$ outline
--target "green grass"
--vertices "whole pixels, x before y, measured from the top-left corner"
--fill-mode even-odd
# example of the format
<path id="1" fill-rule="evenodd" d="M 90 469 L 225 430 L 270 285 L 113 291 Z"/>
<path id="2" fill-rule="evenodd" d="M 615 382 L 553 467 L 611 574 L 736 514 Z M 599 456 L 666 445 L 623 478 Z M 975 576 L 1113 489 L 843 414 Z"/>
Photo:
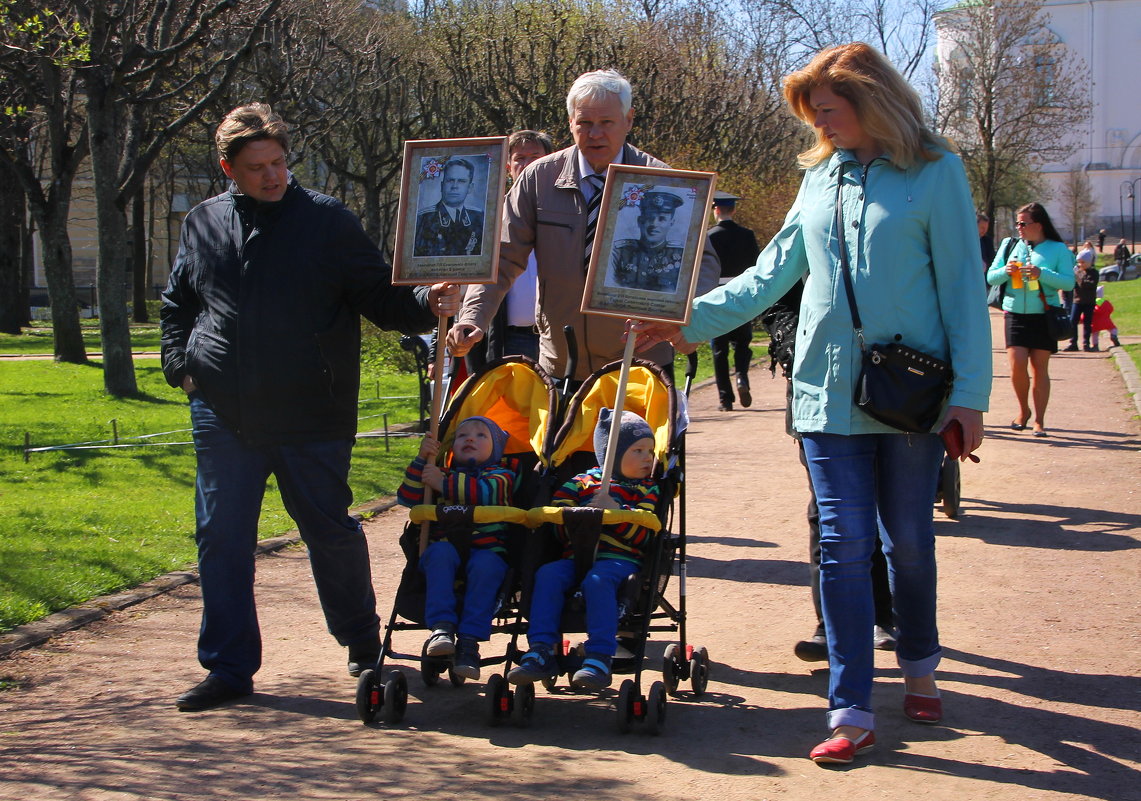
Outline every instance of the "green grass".
<path id="1" fill-rule="evenodd" d="M 26 329 L 19 335 L 0 333 L 0 354 L 37 355 L 49 355 L 53 353 L 53 337 L 50 324 L 39 322 L 34 326 Z M 130 326 L 133 351 L 158 351 L 160 343 L 160 332 L 157 324 L 140 324 Z M 85 348 L 90 353 L 100 352 L 101 348 L 101 341 L 97 320 L 82 320 L 81 326 Z"/>
<path id="2" fill-rule="evenodd" d="M 1114 310 L 1111 316 L 1119 331 L 1119 336 L 1135 336 L 1141 333 L 1141 279 L 1130 279 L 1132 280 L 1103 283 L 1104 296 L 1112 302 Z M 1124 348 L 1141 371 L 1141 344 L 1128 344 Z M 1104 348 L 1109 346 L 1107 333 L 1102 332 L 1099 345 Z"/>
<path id="3" fill-rule="evenodd" d="M 141 397 L 117 400 L 103 393 L 100 367 L 39 361 L 7 362 L 0 366 L 0 631 L 98 596 L 133 586 L 163 573 L 191 565 L 195 559 L 193 507 L 194 458 L 191 446 L 181 446 L 33 453 L 25 464 L 22 450 L 26 431 L 34 447 L 111 438 L 114 418 L 121 438 L 188 428 L 188 411 L 182 393 L 165 385 L 157 360 L 140 360 L 136 367 Z M 391 451 L 386 453 L 382 440 L 364 439 L 356 447 L 350 482 L 358 503 L 394 492 L 415 449 L 412 439 L 391 440 Z M 273 536 L 293 529 L 271 480 L 259 526 L 259 537 Z M 389 413 L 390 425 L 416 419 L 415 400 L 365 402 L 361 415 Z M 415 377 L 408 375 L 380 376 L 384 395 L 415 395 Z M 168 436 L 165 441 L 187 441 L 189 431 Z M 380 418 L 364 421 L 362 429 L 380 428 Z M 362 394 L 367 401 L 376 393 L 371 380 Z"/>
<path id="4" fill-rule="evenodd" d="M 139 397 L 119 400 L 104 393 L 100 365 L 72 365 L 40 360 L 0 362 L 0 632 L 101 595 L 132 587 L 171 570 L 183 569 L 195 563 L 193 495 L 195 468 L 192 447 L 184 445 L 106 450 L 33 452 L 25 464 L 23 452 L 25 433 L 34 447 L 112 439 L 112 419 L 123 444 L 142 434 L 174 432 L 156 441 L 188 441 L 189 417 L 183 393 L 166 385 L 157 359 L 136 360 Z M 366 326 L 362 387 L 361 431 L 382 427 L 380 414 L 388 411 L 390 426 L 416 419 L 415 400 L 376 401 L 375 396 L 415 396 L 416 375 L 393 372 L 392 365 L 410 366 L 394 335 L 379 335 Z M 350 480 L 357 503 L 394 493 L 416 446 L 415 440 L 393 439 L 388 453 L 380 439 L 361 439 L 356 446 Z M 259 537 L 274 536 L 293 529 L 271 478 L 259 525 Z M 18 337 L 0 335 L 0 353 L 52 353 L 50 330 L 32 329 Z M 154 326 L 132 327 L 132 350 L 158 350 L 158 329 Z M 713 375 L 708 343 L 699 348 L 698 383 Z M 97 325 L 84 320 L 85 339 L 91 352 L 100 350 Z M 767 366 L 766 348 L 755 345 L 756 363 Z M 683 357 L 675 370 L 680 380 L 686 367 Z"/>

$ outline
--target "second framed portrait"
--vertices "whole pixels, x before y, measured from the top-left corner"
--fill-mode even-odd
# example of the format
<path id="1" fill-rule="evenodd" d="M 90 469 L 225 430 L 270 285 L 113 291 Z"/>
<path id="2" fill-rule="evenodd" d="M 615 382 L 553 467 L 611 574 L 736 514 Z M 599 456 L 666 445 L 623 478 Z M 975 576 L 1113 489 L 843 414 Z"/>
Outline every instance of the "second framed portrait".
<path id="1" fill-rule="evenodd" d="M 499 230 L 506 176 L 506 137 L 486 137 L 482 138 L 405 141 L 405 146 L 393 269 L 393 284 L 428 284 L 445 281 L 456 283 L 491 283 L 496 280 L 499 248 Z"/>
<path id="2" fill-rule="evenodd" d="M 687 324 L 703 251 L 707 218 L 716 178 L 714 173 L 611 164 L 608 169 L 581 311 L 620 317 Z"/>

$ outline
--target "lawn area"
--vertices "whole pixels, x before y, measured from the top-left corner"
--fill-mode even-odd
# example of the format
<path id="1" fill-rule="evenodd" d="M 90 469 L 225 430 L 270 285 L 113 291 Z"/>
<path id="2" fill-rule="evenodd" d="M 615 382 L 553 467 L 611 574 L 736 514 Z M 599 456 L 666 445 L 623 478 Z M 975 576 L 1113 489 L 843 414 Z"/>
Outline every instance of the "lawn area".
<path id="1" fill-rule="evenodd" d="M 132 587 L 164 573 L 192 566 L 195 560 L 193 493 L 195 466 L 191 445 L 156 445 L 190 440 L 188 411 L 183 394 L 165 384 L 158 359 L 138 359 L 135 364 L 140 396 L 119 400 L 104 393 L 100 364 L 75 365 L 44 361 L 0 361 L 0 632 L 101 595 Z M 416 400 L 376 400 L 380 396 L 415 396 L 416 376 L 384 367 L 398 359 L 399 348 L 392 339 L 366 349 L 362 379 L 361 431 L 379 428 L 387 411 L 391 426 L 417 419 Z M 394 493 L 417 446 L 414 439 L 391 439 L 388 453 L 380 439 L 361 439 L 356 447 L 350 480 L 357 504 Z M 259 526 L 260 538 L 275 536 L 293 529 L 271 478 Z M 51 353 L 51 333 L 34 330 L 19 337 L 0 336 L 0 353 Z M 110 441 L 115 430 L 121 444 L 157 443 L 147 447 L 36 452 L 24 460 L 25 435 L 33 447 Z M 158 327 L 133 328 L 132 343 L 135 351 L 158 349 Z M 698 382 L 712 375 L 707 343 L 699 351 Z M 99 351 L 98 328 L 84 325 L 90 351 Z M 764 347 L 754 348 L 758 362 L 767 365 Z M 675 368 L 680 380 L 686 365 L 683 357 Z M 133 438 L 158 432 L 165 436 L 142 440 Z"/>
<path id="2" fill-rule="evenodd" d="M 143 434 L 174 432 L 151 441 L 180 442 L 189 441 L 187 406 L 181 392 L 165 385 L 157 358 L 135 362 L 141 397 L 116 400 L 103 392 L 100 366 L 36 361 L 8 361 L 0 365 L 0 631 L 104 594 L 136 585 L 168 571 L 185 568 L 195 561 L 193 509 L 194 455 L 189 445 L 33 453 L 26 464 L 22 452 L 26 431 L 34 447 L 111 439 L 114 419 L 122 442 Z M 358 503 L 394 492 L 416 447 L 411 439 L 392 440 L 389 453 L 380 439 L 359 440 L 350 479 Z M 390 426 L 417 418 L 416 400 L 375 401 L 375 380 L 381 380 L 382 394 L 412 396 L 416 394 L 415 375 L 374 376 L 364 387 L 361 416 L 389 413 Z M 260 537 L 276 536 L 293 528 L 271 480 L 259 528 Z M 363 421 L 362 430 L 382 427 L 380 417 Z"/>
<path id="3" fill-rule="evenodd" d="M 20 335 L 0 333 L 0 354 L 36 355 L 53 353 L 53 337 L 50 325 L 39 324 L 26 330 Z M 158 352 L 160 344 L 160 332 L 157 324 L 131 325 L 132 351 Z M 101 342 L 97 320 L 84 320 L 81 324 L 85 348 L 90 354 L 101 351 Z"/>
<path id="4" fill-rule="evenodd" d="M 1104 290 L 1104 296 L 1113 304 L 1114 310 L 1111 316 L 1118 328 L 1120 336 L 1134 336 L 1141 335 L 1141 278 L 1124 281 L 1108 282 L 1101 284 Z M 1124 348 L 1141 371 L 1141 344 L 1127 344 Z M 1100 338 L 1100 346 L 1104 349 L 1109 347 L 1108 335 L 1103 332 Z"/>

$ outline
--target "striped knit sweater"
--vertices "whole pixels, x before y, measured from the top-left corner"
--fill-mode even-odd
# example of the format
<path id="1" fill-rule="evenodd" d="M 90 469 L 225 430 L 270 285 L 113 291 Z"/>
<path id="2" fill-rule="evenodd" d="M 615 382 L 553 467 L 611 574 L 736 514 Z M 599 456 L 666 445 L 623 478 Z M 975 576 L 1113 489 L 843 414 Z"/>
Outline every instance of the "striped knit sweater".
<path id="1" fill-rule="evenodd" d="M 489 465 L 474 469 L 465 468 L 448 470 L 444 476 L 442 497 L 435 499 L 438 504 L 476 505 L 484 506 L 510 506 L 516 477 L 512 471 L 500 465 Z M 407 508 L 424 502 L 424 486 L 421 475 L 426 462 L 418 456 L 407 468 L 404 481 L 398 491 L 398 502 Z M 502 553 L 506 550 L 507 523 L 491 523 L 476 525 L 472 533 L 472 548 L 489 549 Z M 435 530 L 434 524 L 430 535 L 433 540 L 442 538 Z"/>
<path id="2" fill-rule="evenodd" d="M 597 558 L 620 559 L 639 563 L 643 555 L 644 548 L 652 533 L 650 529 L 627 523 L 603 527 L 598 548 Z M 635 481 L 614 477 L 610 483 L 609 495 L 624 509 L 642 509 L 654 513 L 659 495 L 659 487 L 653 478 Z M 586 506 L 601 487 L 602 470 L 596 467 L 574 477 L 555 492 L 552 499 L 552 506 Z M 572 558 L 573 552 L 568 545 L 563 554 L 563 558 Z M 566 538 L 560 527 L 559 533 L 565 542 Z"/>

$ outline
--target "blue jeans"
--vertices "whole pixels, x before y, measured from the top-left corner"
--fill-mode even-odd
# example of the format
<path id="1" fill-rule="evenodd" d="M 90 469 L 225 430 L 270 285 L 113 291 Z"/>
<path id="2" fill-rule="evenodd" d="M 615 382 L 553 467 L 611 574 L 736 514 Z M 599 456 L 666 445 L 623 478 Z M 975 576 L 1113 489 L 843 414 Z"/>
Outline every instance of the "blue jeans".
<path id="1" fill-rule="evenodd" d="M 941 438 L 934 434 L 884 434 L 844 435 L 809 433 L 803 434 L 804 449 L 820 511 L 821 541 L 821 593 L 830 664 L 828 729 L 846 725 L 874 730 L 871 696 L 874 664 L 872 641 L 874 610 L 870 569 L 877 534 L 882 540 L 893 598 L 895 622 L 898 632 L 896 655 L 905 677 L 921 677 L 933 672 L 941 657 L 936 621 L 936 573 L 933 507 L 943 449 Z"/>
<path id="2" fill-rule="evenodd" d="M 252 690 L 252 677 L 261 666 L 261 640 L 254 595 L 255 554 L 258 522 L 268 476 L 276 476 L 284 505 L 308 548 L 311 567 L 328 628 L 341 645 L 378 640 L 379 627 L 366 540 L 359 523 L 346 513 L 353 497 L 347 481 L 353 439 L 287 445 L 251 446 L 240 440 L 216 414 L 198 391 L 189 396 L 197 465 L 195 513 L 203 612 L 198 645 L 199 662 L 211 673 L 239 690 Z"/>
<path id="3" fill-rule="evenodd" d="M 455 547 L 447 540 L 430 543 L 420 558 L 420 568 L 426 577 L 425 621 L 431 629 L 442 623 L 458 624 L 458 635 L 482 641 L 489 639 L 498 593 L 508 569 L 507 564 L 499 554 L 489 549 L 471 549 L 465 569 L 466 580 L 462 616 L 457 615 L 455 589 L 455 579 L 461 567 L 461 558 Z"/>
<path id="4" fill-rule="evenodd" d="M 581 583 L 585 603 L 588 640 L 585 644 L 587 653 L 613 656 L 617 649 L 618 607 L 618 591 L 623 579 L 638 570 L 638 565 L 627 560 L 598 558 Z M 565 596 L 574 586 L 575 568 L 573 559 L 561 559 L 544 565 L 537 571 L 529 619 L 528 642 L 533 647 L 538 644 L 555 645 L 561 633 L 560 624 Z"/>

